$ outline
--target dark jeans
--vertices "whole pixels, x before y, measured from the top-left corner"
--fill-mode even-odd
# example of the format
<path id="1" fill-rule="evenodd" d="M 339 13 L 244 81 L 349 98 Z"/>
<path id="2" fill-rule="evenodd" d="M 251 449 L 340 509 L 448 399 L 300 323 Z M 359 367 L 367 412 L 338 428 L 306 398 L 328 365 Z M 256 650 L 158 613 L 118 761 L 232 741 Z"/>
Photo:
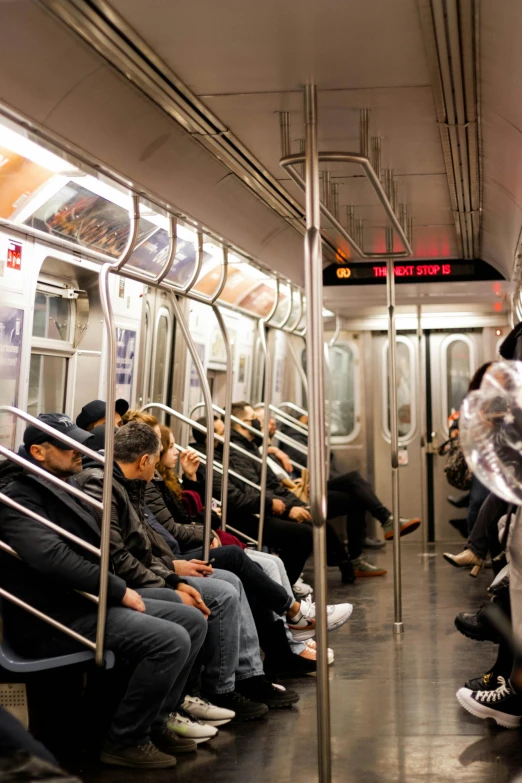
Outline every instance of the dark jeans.
<path id="1" fill-rule="evenodd" d="M 313 534 L 309 525 L 297 523 L 291 520 L 279 518 L 271 515 L 266 515 L 264 522 L 263 544 L 275 550 L 279 553 L 284 564 L 291 584 L 295 583 L 303 570 L 305 564 L 313 549 Z M 251 515 L 240 515 L 231 519 L 230 524 L 256 540 L 258 535 L 258 519 Z"/>
<path id="2" fill-rule="evenodd" d="M 124 745 L 136 745 L 148 742 L 152 728 L 161 726 L 178 704 L 189 673 L 206 636 L 207 623 L 202 613 L 193 607 L 185 606 L 176 592 L 165 588 L 139 590 L 146 606 L 145 614 L 120 606 L 108 607 L 105 640 L 106 647 L 134 667 L 126 691 L 113 717 L 108 735 L 109 741 Z M 78 645 L 59 632 L 49 632 L 36 646 L 35 655 L 58 654 L 78 649 Z M 70 627 L 91 640 L 95 640 L 97 619 L 96 612 L 91 612 L 74 621 Z"/>
<path id="3" fill-rule="evenodd" d="M 260 566 L 249 558 L 239 546 L 221 546 L 210 550 L 209 558 L 214 560 L 213 567 L 229 571 L 238 576 L 242 583 L 250 605 L 260 602 L 277 614 L 281 616 L 289 609 L 293 601 L 284 588 L 266 575 Z M 203 558 L 203 550 L 199 550 L 183 555 L 176 555 L 176 559 L 190 560 Z"/>
<path id="4" fill-rule="evenodd" d="M 348 540 L 348 548 L 349 554 L 352 559 L 357 559 L 362 553 L 364 540 L 366 532 L 366 509 L 363 504 L 355 500 L 349 495 L 341 491 L 329 490 L 327 496 L 328 500 L 327 513 L 329 519 L 341 516 L 346 516 L 346 528 Z"/>
<path id="5" fill-rule="evenodd" d="M 349 496 L 351 500 L 366 511 L 370 512 L 372 516 L 383 524 L 388 520 L 391 512 L 381 502 L 374 492 L 370 483 L 363 478 L 358 471 L 352 471 L 330 479 L 327 484 L 328 491 L 342 492 Z"/>
<path id="6" fill-rule="evenodd" d="M 490 492 L 482 504 L 475 523 L 468 539 L 467 547 L 476 555 L 482 559 L 486 558 L 489 551 L 492 557 L 496 557 L 501 551 L 501 547 L 498 538 L 498 522 L 503 515 L 507 513 L 508 504 Z"/>
<path id="7" fill-rule="evenodd" d="M 470 536 L 477 519 L 482 506 L 489 494 L 489 490 L 473 475 L 471 485 L 467 518 L 468 536 Z"/>

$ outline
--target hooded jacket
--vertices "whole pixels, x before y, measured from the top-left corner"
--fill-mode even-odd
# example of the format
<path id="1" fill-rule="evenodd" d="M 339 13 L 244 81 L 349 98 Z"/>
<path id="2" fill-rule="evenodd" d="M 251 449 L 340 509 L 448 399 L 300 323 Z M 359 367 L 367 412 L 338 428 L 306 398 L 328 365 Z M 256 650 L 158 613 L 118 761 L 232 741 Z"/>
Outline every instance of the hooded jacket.
<path id="1" fill-rule="evenodd" d="M 0 584 L 3 588 L 39 610 L 66 625 L 76 618 L 96 611 L 92 602 L 79 594 L 78 590 L 97 595 L 99 591 L 99 557 L 21 512 L 0 502 L 0 539 L 13 548 L 23 562 L 0 550 Z M 25 508 L 38 514 L 96 547 L 100 547 L 100 533 L 96 517 L 88 504 L 76 499 L 65 490 L 7 460 L 0 467 L 0 491 Z M 31 645 L 41 636 L 49 633 L 50 626 L 6 599 L 3 603 L 3 615 L 11 642 L 22 652 L 31 652 Z M 110 605 L 120 605 L 127 587 L 124 580 L 114 574 L 110 568 L 108 584 L 108 601 Z M 22 446 L 18 453 L 29 461 L 34 462 Z"/>
<path id="2" fill-rule="evenodd" d="M 175 589 L 182 580 L 173 572 L 173 567 L 168 567 L 167 563 L 172 561 L 172 553 L 169 562 L 153 555 L 151 538 L 159 550 L 167 546 L 159 534 L 147 524 L 145 514 L 145 494 L 146 482 L 134 479 L 127 479 L 118 464 L 114 463 L 111 514 L 111 557 L 117 574 L 133 589 L 166 586 Z M 101 500 L 103 493 L 103 471 L 96 462 L 85 460 L 82 472 L 76 475 L 73 480 L 78 487 L 94 498 Z"/>

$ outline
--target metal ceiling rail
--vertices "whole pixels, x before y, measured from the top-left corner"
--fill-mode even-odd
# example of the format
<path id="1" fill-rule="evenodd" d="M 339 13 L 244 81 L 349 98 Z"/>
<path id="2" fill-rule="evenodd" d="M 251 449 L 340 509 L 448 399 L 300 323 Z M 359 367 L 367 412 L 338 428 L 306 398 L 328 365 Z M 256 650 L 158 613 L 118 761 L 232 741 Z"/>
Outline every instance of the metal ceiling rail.
<path id="1" fill-rule="evenodd" d="M 226 529 L 226 523 L 228 507 L 228 474 L 230 458 L 231 412 L 233 390 L 233 358 L 229 335 L 222 313 L 217 304 L 213 304 L 212 308 L 223 338 L 225 347 L 226 359 L 225 396 L 224 421 L 223 466 L 221 518 L 222 516 L 222 529 Z"/>
<path id="2" fill-rule="evenodd" d="M 376 174 L 368 157 L 357 153 L 329 151 L 318 152 L 318 162 L 345 163 L 353 163 L 361 165 L 380 202 L 383 206 L 387 216 L 395 231 L 399 236 L 404 248 L 402 252 L 391 253 L 392 257 L 398 259 L 411 257 L 413 253 L 409 240 L 394 211 L 391 203 Z M 339 221 L 321 201 L 319 205 L 321 213 L 341 235 L 359 257 L 365 259 L 387 259 L 390 253 L 366 253 L 349 234 Z M 283 157 L 280 161 L 280 166 L 286 170 L 297 185 L 305 192 L 306 188 L 305 182 L 293 167 L 305 162 L 306 155 L 302 153 L 296 153 Z"/>

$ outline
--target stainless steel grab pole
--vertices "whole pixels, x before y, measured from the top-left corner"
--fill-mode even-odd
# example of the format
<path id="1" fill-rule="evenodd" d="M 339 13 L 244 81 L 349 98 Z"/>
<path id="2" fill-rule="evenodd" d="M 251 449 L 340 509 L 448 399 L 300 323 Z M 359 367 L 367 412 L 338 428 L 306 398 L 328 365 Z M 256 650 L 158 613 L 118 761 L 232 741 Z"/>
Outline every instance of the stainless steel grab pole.
<path id="1" fill-rule="evenodd" d="M 233 359 L 229 336 L 223 316 L 217 304 L 214 304 L 212 307 L 224 341 L 226 354 L 225 402 L 224 403 L 224 432 L 223 455 L 222 459 L 223 471 L 221 499 L 221 529 L 226 531 L 226 526 L 228 502 L 228 475 L 230 456 L 231 414 L 233 387 Z M 212 426 L 209 420 L 207 429 L 211 430 Z"/>
<path id="2" fill-rule="evenodd" d="M 304 89 L 305 111 L 305 164 L 306 226 L 304 257 L 305 288 L 307 301 L 306 323 L 307 371 L 309 379 L 309 456 L 311 513 L 313 521 L 314 553 L 314 574 L 316 609 L 317 671 L 317 720 L 319 779 L 320 783 L 331 783 L 331 759 L 330 710 L 327 647 L 327 626 L 326 603 L 327 590 L 326 571 L 326 524 L 327 508 L 326 485 L 326 458 L 324 392 L 324 355 L 322 257 L 320 217 L 317 103 L 317 87 L 309 83 Z"/>
<path id="3" fill-rule="evenodd" d="M 393 628 L 394 634 L 402 634 L 404 630 L 402 618 L 401 554 L 400 541 L 400 513 L 399 490 L 398 435 L 397 366 L 395 303 L 394 260 L 390 257 L 387 261 L 387 296 L 388 318 L 389 370 L 390 428 L 391 440 L 392 501 L 393 527 L 393 566 L 394 588 L 394 621 Z"/>
<path id="4" fill-rule="evenodd" d="M 200 382 L 205 404 L 207 423 L 213 422 L 213 411 L 211 394 L 207 378 L 188 325 L 177 300 L 174 291 L 171 298 L 174 314 L 184 338 L 197 372 Z M 204 515 L 204 532 L 203 559 L 208 562 L 209 557 L 211 534 L 211 523 L 213 476 L 214 446 L 213 428 L 209 426 L 207 432 L 207 454 Z"/>

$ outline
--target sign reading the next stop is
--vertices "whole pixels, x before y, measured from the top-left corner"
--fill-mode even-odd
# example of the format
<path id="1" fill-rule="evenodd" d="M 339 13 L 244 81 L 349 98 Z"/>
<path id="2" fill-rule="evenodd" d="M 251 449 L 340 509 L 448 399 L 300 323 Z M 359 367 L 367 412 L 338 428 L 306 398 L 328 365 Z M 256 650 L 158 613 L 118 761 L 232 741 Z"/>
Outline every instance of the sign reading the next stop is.
<path id="1" fill-rule="evenodd" d="M 503 280 L 504 278 L 495 268 L 481 260 L 466 260 L 457 259 L 445 261 L 396 262 L 394 266 L 394 272 L 396 283 L 420 283 L 453 281 L 458 282 L 466 281 Z M 366 285 L 385 284 L 387 275 L 387 264 L 382 262 L 355 262 L 347 264 L 331 264 L 323 270 L 323 282 L 325 286 L 352 285 Z"/>

